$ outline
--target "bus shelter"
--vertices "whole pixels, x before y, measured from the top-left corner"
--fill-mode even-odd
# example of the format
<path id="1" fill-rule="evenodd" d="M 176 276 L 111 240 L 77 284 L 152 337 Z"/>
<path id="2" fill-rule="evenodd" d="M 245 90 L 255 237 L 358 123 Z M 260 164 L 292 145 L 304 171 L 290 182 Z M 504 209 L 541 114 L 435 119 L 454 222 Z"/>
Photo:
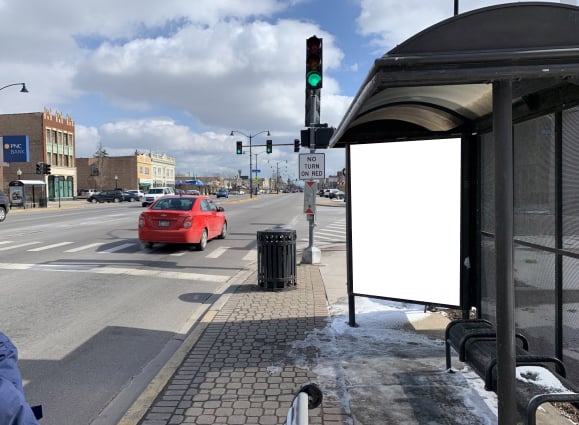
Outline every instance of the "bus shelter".
<path id="1" fill-rule="evenodd" d="M 46 196 L 46 183 L 41 180 L 18 180 L 9 182 L 9 196 L 12 209 L 13 207 L 25 208 L 47 207 Z"/>
<path id="2" fill-rule="evenodd" d="M 515 386 L 515 332 L 524 332 L 545 355 L 553 355 L 570 365 L 570 380 L 579 383 L 579 311 L 577 302 L 579 291 L 579 106 L 579 8 L 571 5 L 539 2 L 520 2 L 489 7 L 454 16 L 411 37 L 376 60 L 329 143 L 331 148 L 345 148 L 348 180 L 348 289 L 351 325 L 355 325 L 355 295 L 457 307 L 467 314 L 471 309 L 496 324 L 499 413 L 499 424 L 514 424 Z M 364 189 L 368 181 L 378 182 L 385 207 L 370 230 Z"/>

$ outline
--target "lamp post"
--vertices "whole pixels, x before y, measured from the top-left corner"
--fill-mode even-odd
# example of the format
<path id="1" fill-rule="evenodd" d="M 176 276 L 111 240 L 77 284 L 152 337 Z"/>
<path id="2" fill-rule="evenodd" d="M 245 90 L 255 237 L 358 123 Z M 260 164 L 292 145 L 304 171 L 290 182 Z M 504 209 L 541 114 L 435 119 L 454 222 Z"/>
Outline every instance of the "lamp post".
<path id="1" fill-rule="evenodd" d="M 0 89 L 1 90 L 5 89 L 9 87 L 15 86 L 19 86 L 20 85 L 22 87 L 20 91 L 22 93 L 28 93 L 28 91 L 26 88 L 26 87 L 25 83 L 12 83 L 14 84 L 9 84 L 2 87 Z"/>
<path id="2" fill-rule="evenodd" d="M 118 189 L 118 176 L 116 175 L 114 176 L 115 184 L 115 189 Z"/>
<path id="3" fill-rule="evenodd" d="M 19 168 L 17 171 L 17 180 L 20 180 L 22 175 L 22 170 Z"/>
<path id="4" fill-rule="evenodd" d="M 244 136 L 249 139 L 249 148 L 250 168 L 249 172 L 250 182 L 250 198 L 254 197 L 253 196 L 252 170 L 252 139 L 257 136 L 264 133 L 267 133 L 267 136 L 270 136 L 270 131 L 268 130 L 264 130 L 254 134 L 249 133 L 249 134 L 236 130 L 232 130 L 230 134 L 232 136 L 236 133 Z"/>

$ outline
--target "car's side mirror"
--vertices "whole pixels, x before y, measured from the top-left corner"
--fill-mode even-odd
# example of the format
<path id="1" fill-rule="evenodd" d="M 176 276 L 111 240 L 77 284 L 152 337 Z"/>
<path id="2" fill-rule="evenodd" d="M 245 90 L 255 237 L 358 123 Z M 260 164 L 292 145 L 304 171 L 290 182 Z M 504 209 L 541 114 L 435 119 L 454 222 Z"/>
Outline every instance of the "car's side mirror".
<path id="1" fill-rule="evenodd" d="M 223 212 L 224 210 L 224 208 L 220 206 L 217 206 L 217 211 L 219 212 Z"/>

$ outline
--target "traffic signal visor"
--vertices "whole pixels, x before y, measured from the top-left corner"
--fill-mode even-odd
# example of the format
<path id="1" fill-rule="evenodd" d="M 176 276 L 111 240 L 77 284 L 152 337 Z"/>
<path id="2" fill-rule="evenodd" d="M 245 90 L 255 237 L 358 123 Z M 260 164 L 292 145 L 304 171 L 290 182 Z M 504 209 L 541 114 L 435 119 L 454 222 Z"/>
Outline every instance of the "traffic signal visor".
<path id="1" fill-rule="evenodd" d="M 310 89 L 318 89 L 322 87 L 322 39 L 314 36 L 306 40 L 306 86 Z"/>

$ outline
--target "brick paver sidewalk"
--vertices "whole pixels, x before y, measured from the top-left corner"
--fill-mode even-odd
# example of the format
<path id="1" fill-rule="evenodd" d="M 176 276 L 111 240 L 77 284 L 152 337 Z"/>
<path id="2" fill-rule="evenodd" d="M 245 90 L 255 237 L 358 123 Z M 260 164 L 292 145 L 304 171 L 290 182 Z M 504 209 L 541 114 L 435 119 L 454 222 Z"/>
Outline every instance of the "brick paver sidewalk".
<path id="1" fill-rule="evenodd" d="M 297 287 L 293 290 L 269 292 L 258 287 L 255 272 L 241 285 L 232 286 L 226 295 L 227 299 L 211 320 L 163 391 L 159 395 L 139 424 L 144 425 L 193 424 L 260 424 L 280 425 L 284 423 L 290 405 L 296 393 L 304 383 L 315 382 L 316 377 L 310 368 L 293 364 L 292 359 L 286 355 L 295 341 L 303 340 L 310 331 L 325 328 L 328 318 L 328 311 L 324 287 L 318 265 L 298 265 L 297 270 Z M 309 412 L 310 424 L 338 425 L 349 422 L 338 401 L 324 399 L 322 406 Z M 311 360 L 315 360 L 315 352 L 311 352 Z"/>

